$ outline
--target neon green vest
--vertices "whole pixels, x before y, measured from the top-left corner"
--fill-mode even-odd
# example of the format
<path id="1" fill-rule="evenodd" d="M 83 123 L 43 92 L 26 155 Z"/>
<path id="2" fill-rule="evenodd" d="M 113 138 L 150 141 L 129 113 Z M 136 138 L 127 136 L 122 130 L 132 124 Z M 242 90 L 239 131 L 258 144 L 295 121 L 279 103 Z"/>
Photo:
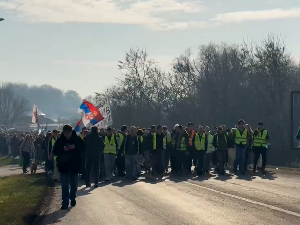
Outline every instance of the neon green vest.
<path id="1" fill-rule="evenodd" d="M 119 150 L 120 149 L 124 139 L 124 136 L 121 132 L 119 135 L 118 146 Z"/>
<path id="2" fill-rule="evenodd" d="M 199 134 L 200 133 L 195 133 L 195 140 L 194 145 L 195 143 L 195 149 L 198 151 L 203 150 L 201 151 L 205 150 L 205 140 L 206 136 L 204 132 L 201 136 L 201 138 Z"/>
<path id="3" fill-rule="evenodd" d="M 239 144 L 246 145 L 247 143 L 247 136 L 248 132 L 245 128 L 242 133 L 243 134 L 241 134 L 239 129 L 235 129 L 235 144 Z"/>
<path id="4" fill-rule="evenodd" d="M 259 131 L 258 130 L 258 134 L 257 136 L 253 136 L 253 147 L 266 147 L 267 143 L 267 130 L 263 130 L 263 132 Z"/>
<path id="5" fill-rule="evenodd" d="M 156 142 L 157 144 L 156 139 L 156 133 L 154 133 L 153 136 L 153 150 L 156 150 Z M 164 136 L 163 141 L 163 149 L 166 149 L 167 140 L 166 136 Z"/>
<path id="6" fill-rule="evenodd" d="M 115 135 L 112 134 L 111 137 L 110 142 L 107 136 L 105 135 L 104 141 L 105 145 L 104 152 L 106 154 L 117 154 L 116 149 Z"/>
<path id="7" fill-rule="evenodd" d="M 52 150 L 53 150 L 54 145 L 56 141 L 52 138 L 51 142 Z M 57 156 L 54 156 L 54 160 L 56 160 Z"/>
<path id="8" fill-rule="evenodd" d="M 214 136 L 213 135 L 209 133 L 208 136 L 208 145 L 207 150 L 210 151 L 214 151 L 215 149 L 213 146 L 213 140 Z"/>
<path id="9" fill-rule="evenodd" d="M 172 138 L 170 133 L 168 132 L 167 131 L 166 138 L 168 143 L 172 143 Z"/>
<path id="10" fill-rule="evenodd" d="M 183 137 L 181 138 L 180 149 L 182 151 L 186 151 L 187 149 L 186 142 L 185 141 L 185 137 Z"/>

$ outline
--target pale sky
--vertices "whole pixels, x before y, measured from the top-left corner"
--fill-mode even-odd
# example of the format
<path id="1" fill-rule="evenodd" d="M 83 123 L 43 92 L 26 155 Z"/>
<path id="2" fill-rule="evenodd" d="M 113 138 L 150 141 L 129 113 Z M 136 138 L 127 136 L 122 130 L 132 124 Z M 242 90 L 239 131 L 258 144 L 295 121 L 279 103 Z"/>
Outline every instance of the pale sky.
<path id="1" fill-rule="evenodd" d="M 76 90 L 83 97 L 103 90 L 116 82 L 116 78 L 120 76 L 120 72 L 117 67 L 117 60 L 123 60 L 126 52 L 131 48 L 146 48 L 148 52 L 163 69 L 168 70 L 173 59 L 190 47 L 195 54 L 198 46 L 212 42 L 242 43 L 243 39 L 253 42 L 257 42 L 267 37 L 268 33 L 282 36 L 290 52 L 298 60 L 300 56 L 300 0 L 202 0 L 96 0 L 0 0 L 0 18 L 6 18 L 0 24 L 0 82 L 23 82 L 32 85 L 48 84 L 66 91 L 70 89 Z"/>

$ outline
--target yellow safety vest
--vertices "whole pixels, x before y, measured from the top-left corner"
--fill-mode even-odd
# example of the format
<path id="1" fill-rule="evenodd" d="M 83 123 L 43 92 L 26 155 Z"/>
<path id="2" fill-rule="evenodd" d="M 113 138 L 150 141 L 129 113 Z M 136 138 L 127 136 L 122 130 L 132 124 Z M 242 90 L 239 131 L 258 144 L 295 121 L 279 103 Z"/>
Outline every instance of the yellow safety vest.
<path id="1" fill-rule="evenodd" d="M 81 135 L 78 136 L 83 140 L 83 136 Z"/>
<path id="2" fill-rule="evenodd" d="M 201 138 L 199 134 L 200 133 L 195 133 L 195 140 L 194 145 L 195 143 L 195 149 L 198 150 L 196 151 L 205 150 L 205 142 L 206 136 L 204 132 L 201 136 Z"/>
<path id="3" fill-rule="evenodd" d="M 236 128 L 235 131 L 235 144 L 239 144 L 246 145 L 247 143 L 247 136 L 248 132 L 245 128 L 242 133 L 242 135 L 240 131 L 240 130 Z"/>
<path id="4" fill-rule="evenodd" d="M 166 138 L 168 143 L 172 143 L 172 138 L 170 133 L 168 132 L 167 131 Z"/>
<path id="5" fill-rule="evenodd" d="M 115 135 L 112 134 L 111 137 L 110 142 L 107 136 L 105 135 L 104 141 L 105 145 L 104 152 L 106 154 L 117 154 L 116 149 Z"/>
<path id="6" fill-rule="evenodd" d="M 118 149 L 120 149 L 124 139 L 124 136 L 121 132 L 119 135 L 118 145 Z"/>
<path id="7" fill-rule="evenodd" d="M 257 136 L 253 136 L 253 147 L 266 147 L 267 143 L 267 130 L 263 130 L 263 132 L 262 132 L 258 130 L 256 131 L 258 131 L 258 135 Z"/>
<path id="8" fill-rule="evenodd" d="M 180 149 L 182 151 L 186 151 L 187 149 L 186 142 L 185 141 L 185 137 L 183 137 L 181 138 Z"/>
<path id="9" fill-rule="evenodd" d="M 143 140 L 144 140 L 143 136 L 138 136 L 138 138 L 141 144 L 142 142 L 143 144 Z"/>
<path id="10" fill-rule="evenodd" d="M 52 150 L 56 141 L 52 138 L 51 142 L 52 148 Z M 57 156 L 54 156 L 54 160 L 56 160 Z"/>
<path id="11" fill-rule="evenodd" d="M 157 145 L 156 137 L 156 133 L 154 133 L 153 136 L 153 150 L 156 150 L 156 143 Z M 163 149 L 166 149 L 167 140 L 166 136 L 164 136 L 163 141 Z"/>
<path id="12" fill-rule="evenodd" d="M 210 151 L 214 151 L 215 149 L 213 145 L 213 140 L 214 136 L 213 135 L 209 133 L 208 136 L 208 145 L 207 150 Z"/>

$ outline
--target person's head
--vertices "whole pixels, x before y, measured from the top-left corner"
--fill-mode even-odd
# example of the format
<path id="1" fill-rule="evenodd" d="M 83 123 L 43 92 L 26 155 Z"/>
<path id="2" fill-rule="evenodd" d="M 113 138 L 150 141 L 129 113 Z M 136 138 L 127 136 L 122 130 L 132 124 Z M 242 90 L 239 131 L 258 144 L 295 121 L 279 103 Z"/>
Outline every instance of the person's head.
<path id="1" fill-rule="evenodd" d="M 177 129 L 179 125 L 180 124 L 176 124 L 175 126 L 174 124 L 174 130 L 177 131 Z"/>
<path id="2" fill-rule="evenodd" d="M 103 134 L 104 136 L 105 132 L 104 128 L 101 128 L 99 132 L 102 136 Z"/>
<path id="3" fill-rule="evenodd" d="M 46 136 L 47 139 L 50 139 L 52 135 L 51 132 L 48 132 Z"/>
<path id="4" fill-rule="evenodd" d="M 106 130 L 106 133 L 109 137 L 112 133 L 112 128 L 110 127 L 109 126 Z"/>
<path id="5" fill-rule="evenodd" d="M 26 135 L 25 137 L 25 141 L 29 142 L 31 139 L 30 135 Z"/>
<path id="6" fill-rule="evenodd" d="M 137 136 L 144 136 L 144 133 L 142 129 L 138 129 L 140 130 L 137 130 Z"/>
<path id="7" fill-rule="evenodd" d="M 87 136 L 89 133 L 89 131 L 88 130 L 84 130 L 82 134 L 82 136 L 83 138 Z"/>
<path id="8" fill-rule="evenodd" d="M 168 130 L 166 126 L 162 126 L 164 127 L 161 129 L 163 129 L 163 133 L 166 134 Z"/>
<path id="9" fill-rule="evenodd" d="M 261 120 L 258 124 L 258 128 L 259 130 L 263 130 L 264 129 L 264 125 L 262 121 Z"/>
<path id="10" fill-rule="evenodd" d="M 113 127 L 112 130 L 112 134 L 116 134 L 116 131 Z"/>
<path id="11" fill-rule="evenodd" d="M 156 131 L 156 126 L 154 125 L 152 125 L 150 129 L 151 129 L 151 133 L 155 133 Z"/>
<path id="12" fill-rule="evenodd" d="M 207 125 L 204 129 L 204 131 L 207 135 L 208 134 L 210 129 L 209 128 Z"/>
<path id="13" fill-rule="evenodd" d="M 124 124 L 121 128 L 121 132 L 124 134 L 128 133 L 127 132 L 127 126 L 125 125 Z"/>
<path id="14" fill-rule="evenodd" d="M 225 130 L 224 130 L 222 126 L 221 125 L 218 129 L 218 133 L 221 134 L 223 134 Z"/>
<path id="15" fill-rule="evenodd" d="M 177 131 L 178 133 L 183 131 L 184 130 L 182 125 L 180 125 L 177 127 Z"/>
<path id="16" fill-rule="evenodd" d="M 190 131 L 194 130 L 194 124 L 191 122 L 190 121 L 187 125 L 187 130 Z"/>
<path id="17" fill-rule="evenodd" d="M 58 136 L 58 131 L 57 130 L 53 130 L 52 133 L 52 137 L 56 139 Z"/>
<path id="18" fill-rule="evenodd" d="M 249 124 L 245 124 L 245 130 L 246 128 L 249 132 L 250 130 L 251 129 Z"/>
<path id="19" fill-rule="evenodd" d="M 197 129 L 198 133 L 203 133 L 203 130 L 204 132 L 203 126 L 199 125 Z"/>
<path id="20" fill-rule="evenodd" d="M 157 127 L 157 133 L 160 134 L 162 133 L 162 127 L 163 126 L 159 125 Z"/>
<path id="21" fill-rule="evenodd" d="M 91 133 L 98 133 L 98 127 L 94 126 L 91 128 Z M 87 133 L 89 132 L 87 131 L 86 129 Z M 85 132 L 85 131 L 84 130 L 84 132 Z"/>
<path id="22" fill-rule="evenodd" d="M 238 124 L 237 124 L 239 129 L 243 129 L 245 124 L 244 120 L 240 119 L 238 122 Z"/>
<path id="23" fill-rule="evenodd" d="M 149 129 L 146 129 L 142 132 L 144 132 L 144 136 L 146 136 L 150 133 Z"/>
<path id="24" fill-rule="evenodd" d="M 134 126 L 132 126 L 130 130 L 130 136 L 135 136 L 136 132 L 136 127 Z"/>
<path id="25" fill-rule="evenodd" d="M 72 135 L 72 129 L 73 131 L 72 126 L 68 125 L 64 125 L 63 130 L 63 134 L 66 139 L 70 139 Z"/>

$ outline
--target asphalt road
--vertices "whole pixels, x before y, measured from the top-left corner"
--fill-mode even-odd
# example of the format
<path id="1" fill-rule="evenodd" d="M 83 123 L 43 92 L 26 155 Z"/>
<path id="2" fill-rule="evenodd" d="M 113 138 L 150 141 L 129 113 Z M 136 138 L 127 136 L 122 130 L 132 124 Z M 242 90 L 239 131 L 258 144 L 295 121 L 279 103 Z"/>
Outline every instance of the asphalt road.
<path id="1" fill-rule="evenodd" d="M 23 172 L 22 168 L 17 165 L 10 165 L 8 166 L 0 167 L 0 178 L 3 177 L 14 175 L 22 174 Z M 44 166 L 40 165 L 38 165 L 37 169 L 37 173 L 45 172 L 44 171 Z M 28 168 L 29 173 L 27 174 L 30 174 L 30 168 Z"/>
<path id="2" fill-rule="evenodd" d="M 76 207 L 66 211 L 59 210 L 60 204 L 60 191 L 59 186 L 49 212 L 46 213 L 46 217 L 43 224 L 62 224 L 66 225 L 99 224 L 127 225 L 138 224 L 151 224 L 155 225 L 166 224 L 197 224 L 201 225 L 210 224 L 230 225 L 235 224 L 241 225 L 245 224 L 296 225 L 300 225 L 300 176 L 296 174 L 269 174 L 265 176 L 254 176 L 248 175 L 244 177 L 229 176 L 221 177 L 214 176 L 201 178 L 193 177 L 188 178 L 175 176 L 162 178 L 157 180 L 151 177 L 145 178 L 141 177 L 137 182 L 116 179 L 113 183 L 102 183 L 98 189 L 87 189 L 82 185 L 79 189 Z"/>

